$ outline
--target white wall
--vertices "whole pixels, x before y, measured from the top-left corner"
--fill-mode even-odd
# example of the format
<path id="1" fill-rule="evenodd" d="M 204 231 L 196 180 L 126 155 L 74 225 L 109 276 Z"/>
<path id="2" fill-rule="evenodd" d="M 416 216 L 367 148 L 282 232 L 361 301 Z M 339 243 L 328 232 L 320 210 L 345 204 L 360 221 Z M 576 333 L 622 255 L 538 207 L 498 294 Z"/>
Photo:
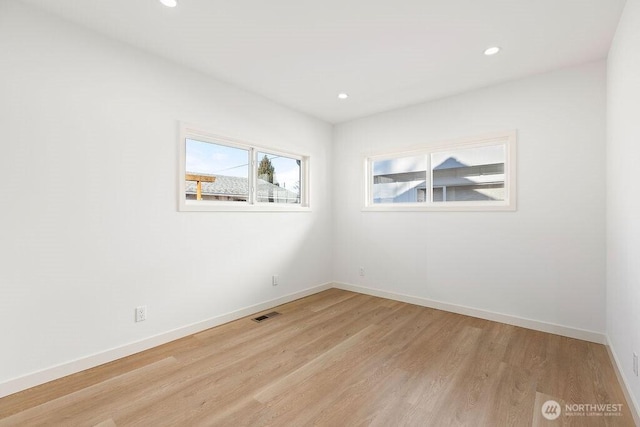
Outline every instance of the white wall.
<path id="1" fill-rule="evenodd" d="M 0 320 L 0 383 L 58 365 L 331 281 L 331 202 L 325 183 L 330 180 L 331 126 L 258 97 L 64 22 L 15 1 L 1 1 L 0 6 L 0 123 L 2 134 L 0 162 Z M 203 125 L 220 134 L 311 155 L 312 213 L 177 213 L 178 120 Z M 148 321 L 136 324 L 133 320 L 134 306 L 148 304 Z M 271 287 L 271 274 L 280 274 L 280 286 Z"/>
<path id="2" fill-rule="evenodd" d="M 340 282 L 433 300 L 600 333 L 605 331 L 605 135 L 606 78 L 604 61 L 516 81 L 339 125 L 334 130 L 333 192 L 334 196 L 334 279 Z M 518 210 L 514 212 L 362 212 L 362 154 L 512 129 L 518 131 Z M 358 276 L 358 266 L 365 267 L 365 277 Z"/>
<path id="3" fill-rule="evenodd" d="M 633 372 L 632 355 L 634 351 L 640 355 L 640 201 L 638 189 L 638 166 L 640 159 L 640 0 L 628 0 L 608 57 L 607 177 L 607 331 L 612 349 L 617 358 L 626 382 L 634 397 L 637 410 L 640 399 L 640 382 Z"/>

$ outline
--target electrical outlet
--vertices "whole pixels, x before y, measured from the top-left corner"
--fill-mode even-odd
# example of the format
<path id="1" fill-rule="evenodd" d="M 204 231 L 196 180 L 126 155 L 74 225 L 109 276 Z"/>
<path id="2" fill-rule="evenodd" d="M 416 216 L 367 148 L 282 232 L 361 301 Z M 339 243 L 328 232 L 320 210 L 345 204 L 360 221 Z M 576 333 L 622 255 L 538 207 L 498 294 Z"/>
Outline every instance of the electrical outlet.
<path id="1" fill-rule="evenodd" d="M 637 353 L 634 352 L 633 355 L 633 371 L 636 377 L 637 376 L 639 375 L 638 370 L 638 357 Z"/>
<path id="2" fill-rule="evenodd" d="M 365 271 L 364 267 L 359 267 L 359 276 L 364 277 L 365 275 Z"/>
<path id="3" fill-rule="evenodd" d="M 135 321 L 137 322 L 141 322 L 146 320 L 147 314 L 147 307 L 146 305 L 144 306 L 140 306 L 136 307 L 135 312 Z"/>
<path id="4" fill-rule="evenodd" d="M 272 286 L 277 286 L 279 283 L 279 276 L 277 275 L 273 275 L 272 278 Z"/>

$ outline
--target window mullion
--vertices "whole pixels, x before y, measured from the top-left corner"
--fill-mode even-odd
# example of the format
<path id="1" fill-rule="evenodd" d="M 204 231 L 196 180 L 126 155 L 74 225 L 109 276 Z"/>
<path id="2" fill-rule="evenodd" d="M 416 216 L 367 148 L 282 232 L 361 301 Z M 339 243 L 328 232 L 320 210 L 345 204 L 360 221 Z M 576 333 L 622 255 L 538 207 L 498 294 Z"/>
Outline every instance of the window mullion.
<path id="1" fill-rule="evenodd" d="M 250 151 L 250 165 L 251 165 L 249 173 L 250 177 L 250 181 L 249 202 L 253 206 L 256 202 L 256 190 L 257 182 L 256 159 L 256 152 L 255 148 L 251 147 L 249 151 Z"/>
<path id="2" fill-rule="evenodd" d="M 433 202 L 433 180 L 431 164 L 431 155 L 430 151 L 425 153 L 426 159 L 426 181 L 425 186 L 426 184 L 427 197 L 425 197 L 425 201 L 427 205 L 431 205 Z"/>

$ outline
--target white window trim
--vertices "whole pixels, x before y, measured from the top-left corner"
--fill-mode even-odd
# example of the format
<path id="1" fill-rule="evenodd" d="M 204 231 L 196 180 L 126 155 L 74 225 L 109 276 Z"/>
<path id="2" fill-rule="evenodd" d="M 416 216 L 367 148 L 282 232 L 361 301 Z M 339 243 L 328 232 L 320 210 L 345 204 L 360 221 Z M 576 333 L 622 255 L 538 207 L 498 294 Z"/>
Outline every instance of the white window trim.
<path id="1" fill-rule="evenodd" d="M 517 182 L 516 171 L 516 154 L 517 132 L 513 130 L 488 134 L 467 138 L 463 138 L 395 151 L 378 152 L 363 155 L 364 197 L 362 211 L 379 212 L 405 211 L 409 212 L 422 211 L 513 211 L 517 210 L 516 199 Z M 374 204 L 372 195 L 373 179 L 372 166 L 374 161 L 379 160 L 420 155 L 425 154 L 427 162 L 426 186 L 428 190 L 427 199 L 430 200 L 432 196 L 432 185 L 431 154 L 451 150 L 497 145 L 498 144 L 505 143 L 505 201 L 475 201 L 408 203 L 396 203 Z"/>
<path id="2" fill-rule="evenodd" d="M 276 148 L 256 144 L 231 138 L 206 131 L 199 127 L 180 122 L 179 142 L 178 191 L 178 211 L 183 212 L 218 212 L 222 211 L 249 212 L 311 212 L 309 195 L 310 159 L 308 155 L 303 155 Z M 249 198 L 248 202 L 230 201 L 194 201 L 185 199 L 186 187 L 185 175 L 186 171 L 186 139 L 190 139 L 224 145 L 249 151 L 250 155 L 249 180 Z M 256 199 L 256 178 L 254 170 L 256 166 L 258 152 L 263 152 L 283 156 L 301 161 L 300 198 L 300 204 L 259 202 Z"/>

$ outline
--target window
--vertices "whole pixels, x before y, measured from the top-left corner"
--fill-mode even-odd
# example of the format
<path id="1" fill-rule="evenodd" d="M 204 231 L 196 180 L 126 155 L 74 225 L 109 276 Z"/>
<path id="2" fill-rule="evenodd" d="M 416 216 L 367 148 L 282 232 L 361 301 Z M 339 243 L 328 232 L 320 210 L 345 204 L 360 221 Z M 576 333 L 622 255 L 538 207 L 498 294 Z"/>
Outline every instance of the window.
<path id="1" fill-rule="evenodd" d="M 179 207 L 181 211 L 252 210 L 308 210 L 308 196 L 307 185 L 308 157 L 265 148 L 206 133 L 183 125 L 180 140 L 181 154 L 179 178 Z"/>
<path id="2" fill-rule="evenodd" d="M 489 136 L 450 142 L 404 152 L 383 154 L 370 156 L 365 158 L 366 183 L 365 210 L 515 210 L 516 173 L 515 148 L 516 132 L 504 132 Z"/>

